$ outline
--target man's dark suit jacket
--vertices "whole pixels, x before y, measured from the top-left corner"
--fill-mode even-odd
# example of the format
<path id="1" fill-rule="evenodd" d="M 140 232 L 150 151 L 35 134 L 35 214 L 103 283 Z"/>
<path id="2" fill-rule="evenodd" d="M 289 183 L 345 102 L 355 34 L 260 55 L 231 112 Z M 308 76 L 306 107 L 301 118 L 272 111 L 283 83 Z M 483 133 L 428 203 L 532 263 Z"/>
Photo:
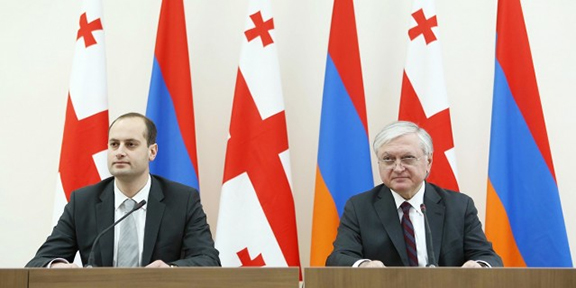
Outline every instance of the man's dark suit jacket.
<path id="1" fill-rule="evenodd" d="M 334 245 L 334 249 L 326 261 L 326 266 L 351 266 L 359 259 L 381 260 L 386 266 L 409 266 L 408 258 L 402 229 L 394 199 L 389 188 L 382 184 L 366 192 L 351 197 L 346 203 Z M 468 260 L 484 260 L 494 267 L 502 266 L 502 260 L 494 251 L 491 244 L 486 238 L 477 215 L 477 211 L 471 198 L 464 194 L 446 190 L 432 184 L 425 183 L 424 202 L 426 206 L 433 242 L 434 252 L 439 266 L 461 266 Z"/>
<path id="2" fill-rule="evenodd" d="M 150 192 L 147 202 L 146 220 L 141 264 L 144 266 L 156 260 L 162 260 L 166 263 L 181 266 L 220 266 L 219 253 L 215 248 L 209 227 L 206 221 L 206 216 L 201 205 L 198 191 L 190 187 L 156 176 L 152 175 Z M 45 243 L 41 246 L 36 255 L 26 266 L 31 267 L 44 267 L 55 258 L 64 258 L 72 263 L 78 249 L 83 263 L 86 265 L 93 242 L 98 234 L 114 222 L 114 178 L 110 177 L 94 185 L 82 188 L 72 193 L 70 199 L 60 219 Z M 94 260 L 96 266 L 113 266 L 114 228 L 101 237 L 94 250 Z"/>

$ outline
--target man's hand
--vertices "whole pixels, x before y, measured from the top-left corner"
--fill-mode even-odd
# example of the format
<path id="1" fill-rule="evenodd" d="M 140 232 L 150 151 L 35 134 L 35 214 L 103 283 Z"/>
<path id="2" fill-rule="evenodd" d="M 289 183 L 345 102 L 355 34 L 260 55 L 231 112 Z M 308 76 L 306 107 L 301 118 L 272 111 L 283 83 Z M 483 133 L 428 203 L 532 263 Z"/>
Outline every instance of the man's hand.
<path id="1" fill-rule="evenodd" d="M 51 263 L 53 264 L 49 267 L 52 268 L 80 268 L 77 264 L 73 263 L 55 262 L 57 263 Z"/>
<path id="2" fill-rule="evenodd" d="M 170 266 L 161 260 L 157 260 L 153 262 L 146 266 L 146 268 L 170 268 Z"/>
<path id="3" fill-rule="evenodd" d="M 369 260 L 371 261 L 367 261 L 362 263 L 357 267 L 364 268 L 378 268 L 387 267 L 381 261 L 377 260 Z"/>
<path id="4" fill-rule="evenodd" d="M 479 263 L 473 260 L 469 260 L 463 264 L 462 267 L 463 268 L 483 268 Z"/>

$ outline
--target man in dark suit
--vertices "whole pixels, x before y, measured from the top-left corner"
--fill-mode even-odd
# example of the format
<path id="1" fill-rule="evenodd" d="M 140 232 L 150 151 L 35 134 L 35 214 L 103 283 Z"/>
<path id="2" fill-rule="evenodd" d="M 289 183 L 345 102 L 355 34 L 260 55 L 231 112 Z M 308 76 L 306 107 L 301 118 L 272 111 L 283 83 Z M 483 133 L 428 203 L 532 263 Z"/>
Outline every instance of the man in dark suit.
<path id="1" fill-rule="evenodd" d="M 85 187 L 73 192 L 58 223 L 52 233 L 38 251 L 36 255 L 26 266 L 31 267 L 73 268 L 78 266 L 72 262 L 78 250 L 83 263 L 87 263 L 90 252 L 94 250 L 94 266 L 122 266 L 119 261 L 126 249 L 120 247 L 127 230 L 134 231 L 130 250 L 136 251 L 131 256 L 136 264 L 131 266 L 162 267 L 187 266 L 220 266 L 219 258 L 200 201 L 198 191 L 190 187 L 149 174 L 149 162 L 154 160 L 158 152 L 156 141 L 156 127 L 152 121 L 139 113 L 129 113 L 121 116 L 112 123 L 109 129 L 108 154 L 108 169 L 113 176 L 94 185 Z M 96 245 L 92 247 L 94 241 L 98 234 L 124 215 L 121 209 L 124 201 L 137 201 L 146 200 L 147 204 L 132 214 L 112 230 L 104 234 Z M 123 228 L 123 224 L 132 221 L 133 229 Z"/>
<path id="2" fill-rule="evenodd" d="M 433 151 L 432 140 L 427 132 L 412 122 L 399 121 L 386 126 L 376 137 L 373 147 L 378 158 L 380 175 L 383 183 L 368 191 L 351 197 L 346 203 L 334 245 L 334 249 L 327 259 L 326 266 L 380 267 L 391 266 L 424 266 L 431 264 L 442 266 L 459 266 L 471 268 L 502 266 L 502 260 L 494 251 L 485 236 L 472 199 L 464 194 L 446 190 L 425 181 L 431 168 Z M 433 255 L 427 254 L 427 238 L 425 226 L 425 216 L 421 209 L 421 204 L 425 205 L 431 233 Z M 431 258 L 437 259 L 437 263 L 431 263 Z"/>

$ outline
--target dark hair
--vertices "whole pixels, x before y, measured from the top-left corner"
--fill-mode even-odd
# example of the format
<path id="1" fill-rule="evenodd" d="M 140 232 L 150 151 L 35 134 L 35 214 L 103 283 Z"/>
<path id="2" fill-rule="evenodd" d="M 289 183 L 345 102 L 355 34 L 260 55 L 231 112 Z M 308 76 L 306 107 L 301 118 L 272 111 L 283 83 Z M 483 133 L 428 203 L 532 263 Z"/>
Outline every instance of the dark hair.
<path id="1" fill-rule="evenodd" d="M 108 133 L 112 127 L 118 120 L 128 118 L 139 118 L 143 120 L 146 126 L 146 131 L 144 131 L 144 137 L 147 141 L 147 145 L 149 146 L 156 143 L 157 130 L 155 125 L 154 122 L 145 116 L 139 113 L 134 112 L 130 112 L 120 116 L 113 121 L 109 127 Z"/>

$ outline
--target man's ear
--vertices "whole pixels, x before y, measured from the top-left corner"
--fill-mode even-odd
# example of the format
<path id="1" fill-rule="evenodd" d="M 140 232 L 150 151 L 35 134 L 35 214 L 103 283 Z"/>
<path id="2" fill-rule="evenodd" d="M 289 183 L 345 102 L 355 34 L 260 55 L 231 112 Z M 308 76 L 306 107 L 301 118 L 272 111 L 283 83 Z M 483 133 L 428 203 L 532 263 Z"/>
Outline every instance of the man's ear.
<path id="1" fill-rule="evenodd" d="M 148 149 L 148 153 L 149 161 L 153 161 L 156 157 L 158 152 L 158 147 L 157 143 L 153 143 L 155 144 L 150 145 Z"/>
<path id="2" fill-rule="evenodd" d="M 427 174 L 431 173 L 430 172 L 433 161 L 433 154 L 432 152 L 429 156 L 428 154 L 427 161 Z"/>

